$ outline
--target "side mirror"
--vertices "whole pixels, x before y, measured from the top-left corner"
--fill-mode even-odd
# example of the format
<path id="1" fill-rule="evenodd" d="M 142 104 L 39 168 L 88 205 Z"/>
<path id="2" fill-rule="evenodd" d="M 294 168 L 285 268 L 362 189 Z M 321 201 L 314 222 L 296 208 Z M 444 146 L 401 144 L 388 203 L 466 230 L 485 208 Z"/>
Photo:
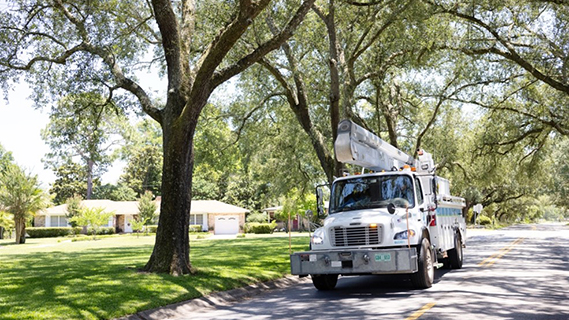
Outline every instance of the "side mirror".
<path id="1" fill-rule="evenodd" d="M 325 213 L 324 206 L 324 199 L 323 192 L 321 188 L 321 186 L 317 186 L 316 189 L 317 210 L 317 212 L 318 217 L 323 217 Z"/>
<path id="2" fill-rule="evenodd" d="M 387 209 L 390 214 L 394 214 L 395 212 L 395 205 L 392 203 L 390 203 L 387 205 Z"/>

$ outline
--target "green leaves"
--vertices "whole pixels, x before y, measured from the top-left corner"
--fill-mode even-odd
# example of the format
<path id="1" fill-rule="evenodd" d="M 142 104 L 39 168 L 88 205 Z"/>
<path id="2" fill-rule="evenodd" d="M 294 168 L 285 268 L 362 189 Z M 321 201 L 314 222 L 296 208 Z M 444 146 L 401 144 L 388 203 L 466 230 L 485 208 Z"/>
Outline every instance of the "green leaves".
<path id="1" fill-rule="evenodd" d="M 156 212 L 158 208 L 157 202 L 154 202 L 153 195 L 151 191 L 147 191 L 140 197 L 138 206 L 139 214 L 138 220 L 143 223 L 141 225 L 147 225 L 153 223 L 156 216 Z"/>
<path id="2" fill-rule="evenodd" d="M 147 118 L 136 124 L 135 128 L 133 128 L 124 132 L 125 143 L 121 150 L 122 158 L 128 162 L 123 170 L 123 174 L 120 176 L 119 183 L 127 186 L 133 190 L 137 196 L 143 195 L 146 191 L 150 191 L 156 195 L 161 195 L 161 189 L 162 165 L 163 160 L 162 151 L 162 133 L 158 124 L 154 121 Z"/>
<path id="3" fill-rule="evenodd" d="M 45 194 L 38 184 L 37 176 L 33 176 L 27 173 L 17 165 L 13 164 L 6 167 L 5 171 L 0 173 L 0 204 L 6 212 L 13 214 L 16 219 L 21 218 L 27 218 L 32 216 L 40 210 L 46 207 L 47 203 L 47 198 Z"/>
<path id="4" fill-rule="evenodd" d="M 80 208 L 77 215 L 70 218 L 69 221 L 79 226 L 87 226 L 93 228 L 93 237 L 94 239 L 98 229 L 102 226 L 108 224 L 109 220 L 114 214 L 113 212 L 105 212 L 105 208 L 100 207 L 88 208 L 90 207 Z"/>
<path id="5" fill-rule="evenodd" d="M 25 243 L 25 228 L 26 220 L 33 216 L 39 211 L 48 206 L 48 198 L 44 191 L 39 187 L 37 177 L 29 174 L 15 164 L 10 164 L 2 171 L 0 171 L 0 209 L 13 215 L 16 231 L 16 243 Z"/>
<path id="6" fill-rule="evenodd" d="M 120 136 L 127 122 L 126 116 L 114 103 L 93 92 L 88 92 L 76 95 L 69 95 L 59 101 L 58 105 L 52 109 L 48 126 L 42 132 L 42 137 L 51 148 L 51 152 L 47 154 L 44 160 L 47 166 L 59 172 L 59 180 L 52 190 L 56 193 L 56 201 L 60 203 L 76 193 L 84 195 L 87 199 L 91 198 L 93 187 L 93 180 L 99 177 L 106 171 L 106 167 L 118 156 L 112 152 L 113 148 L 117 148 L 120 141 Z M 78 180 L 84 182 L 85 192 L 81 192 L 80 187 L 72 184 L 76 184 Z M 75 161 L 79 163 L 81 168 L 77 168 Z M 73 178 L 74 174 L 78 178 Z"/>
<path id="7" fill-rule="evenodd" d="M 72 162 L 72 160 L 68 158 L 67 162 L 62 164 L 54 170 L 56 178 L 49 191 L 54 196 L 52 201 L 57 205 L 65 203 L 68 199 L 78 195 L 82 197 L 86 196 L 87 188 L 87 173 L 83 167 L 80 164 Z M 94 184 L 97 184 L 96 180 Z"/>

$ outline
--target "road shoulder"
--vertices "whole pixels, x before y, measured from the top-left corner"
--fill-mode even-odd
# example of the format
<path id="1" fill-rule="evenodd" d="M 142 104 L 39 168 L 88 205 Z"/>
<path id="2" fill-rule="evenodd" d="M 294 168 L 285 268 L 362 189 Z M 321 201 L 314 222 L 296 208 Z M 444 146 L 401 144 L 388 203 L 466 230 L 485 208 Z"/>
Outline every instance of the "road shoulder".
<path id="1" fill-rule="evenodd" d="M 196 312 L 205 308 L 214 308 L 220 306 L 224 306 L 250 298 L 271 290 L 279 289 L 283 289 L 297 284 L 310 282 L 310 278 L 300 278 L 296 276 L 290 276 L 272 281 L 259 283 L 227 291 L 217 292 L 203 297 L 185 301 L 153 309 L 142 311 L 135 314 L 119 318 L 117 320 L 142 320 L 175 319 L 188 318 L 189 314 Z"/>

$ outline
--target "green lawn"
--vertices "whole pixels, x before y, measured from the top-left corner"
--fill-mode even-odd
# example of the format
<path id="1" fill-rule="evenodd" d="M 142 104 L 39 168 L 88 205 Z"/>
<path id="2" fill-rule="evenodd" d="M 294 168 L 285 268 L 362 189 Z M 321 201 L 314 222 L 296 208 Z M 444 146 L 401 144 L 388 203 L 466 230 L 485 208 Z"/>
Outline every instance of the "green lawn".
<path id="1" fill-rule="evenodd" d="M 164 305 L 206 295 L 212 292 L 226 290 L 261 281 L 276 279 L 290 272 L 287 237 L 247 238 L 227 240 L 196 240 L 191 242 L 191 264 L 199 270 L 196 276 L 173 277 L 165 274 L 148 274 L 136 272 L 147 262 L 155 241 L 153 236 L 134 237 L 126 235 L 91 241 L 72 242 L 66 238 L 28 239 L 25 245 L 14 245 L 4 240 L 0 241 L 0 319 L 104 319 L 113 318 Z M 294 251 L 307 250 L 308 235 L 292 238 Z"/>

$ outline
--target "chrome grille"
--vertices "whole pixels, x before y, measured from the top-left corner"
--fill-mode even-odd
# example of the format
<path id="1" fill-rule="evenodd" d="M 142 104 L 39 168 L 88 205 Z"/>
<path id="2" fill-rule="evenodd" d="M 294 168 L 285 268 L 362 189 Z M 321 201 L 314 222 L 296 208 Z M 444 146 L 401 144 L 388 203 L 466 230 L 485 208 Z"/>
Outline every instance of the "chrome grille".
<path id="1" fill-rule="evenodd" d="M 331 229 L 332 241 L 333 246 L 356 246 L 371 245 L 380 244 L 382 237 L 382 226 L 378 225 L 377 227 L 364 226 L 352 227 L 335 227 Z"/>

